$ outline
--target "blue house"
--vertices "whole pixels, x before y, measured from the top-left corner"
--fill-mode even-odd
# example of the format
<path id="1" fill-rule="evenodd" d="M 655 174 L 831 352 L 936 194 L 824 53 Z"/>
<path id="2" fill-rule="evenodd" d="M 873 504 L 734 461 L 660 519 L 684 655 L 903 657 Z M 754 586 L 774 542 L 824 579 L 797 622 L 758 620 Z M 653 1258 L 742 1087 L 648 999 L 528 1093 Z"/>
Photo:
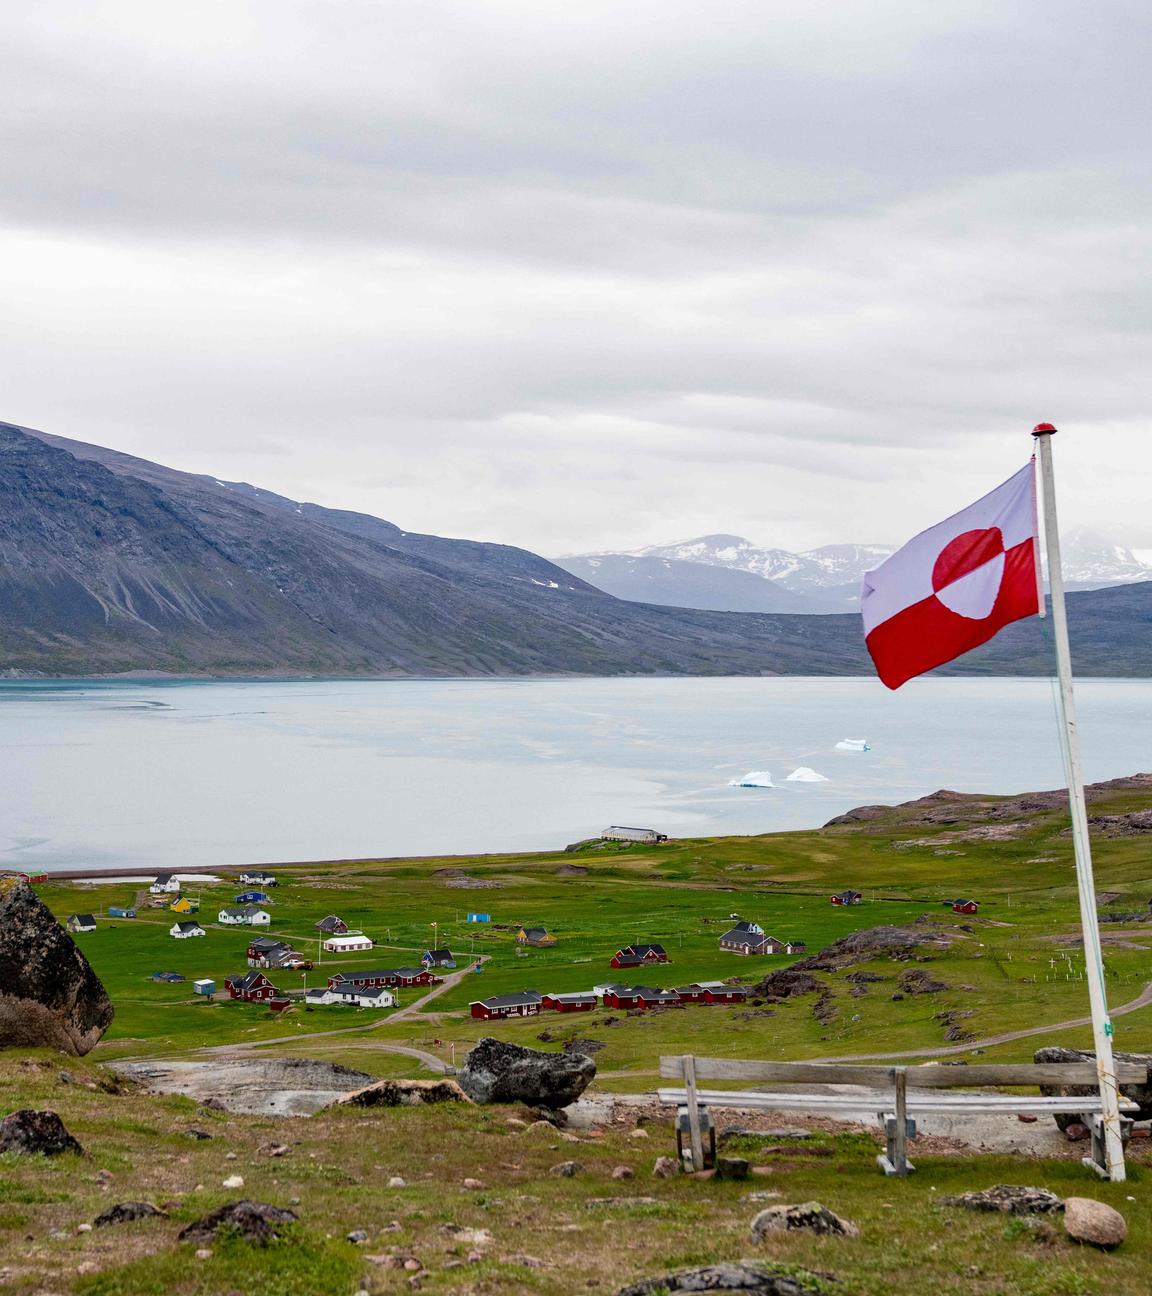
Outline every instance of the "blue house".
<path id="1" fill-rule="evenodd" d="M 258 890 L 249 890 L 236 895 L 235 900 L 237 904 L 244 904 L 255 903 L 257 904 L 270 902 L 270 896 L 265 892 Z"/>
<path id="2" fill-rule="evenodd" d="M 130 918 L 136 918 L 136 911 L 134 908 L 110 906 L 108 910 L 109 917 Z"/>
<path id="3" fill-rule="evenodd" d="M 467 915 L 467 921 L 470 923 L 486 923 L 491 921 L 491 915 L 488 913 L 479 913 L 469 912 Z"/>

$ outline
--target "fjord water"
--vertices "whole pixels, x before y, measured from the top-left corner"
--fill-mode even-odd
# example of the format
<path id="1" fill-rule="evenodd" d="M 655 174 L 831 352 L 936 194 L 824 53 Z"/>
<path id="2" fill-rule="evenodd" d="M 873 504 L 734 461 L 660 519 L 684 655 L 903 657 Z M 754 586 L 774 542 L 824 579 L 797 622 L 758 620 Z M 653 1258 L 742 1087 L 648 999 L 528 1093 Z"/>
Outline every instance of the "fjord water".
<path id="1" fill-rule="evenodd" d="M 641 679 L 270 682 L 0 682 L 0 866 L 28 870 L 152 865 L 190 870 L 232 863 L 559 848 L 613 823 L 652 826 L 675 836 L 765 832 L 814 826 L 857 804 L 906 800 L 941 788 L 1008 793 L 1063 785 L 1051 683 L 1026 679 L 921 679 L 892 694 L 874 680 L 822 678 Z M 1152 768 L 1152 680 L 1107 680 L 1077 683 L 1087 777 L 1094 781 Z M 773 789 L 734 789 L 727 781 L 752 769 L 769 769 L 780 786 Z M 809 766 L 828 777 L 828 783 L 784 783 L 796 766 Z M 868 753 L 834 751 L 845 736 L 868 738 Z"/>

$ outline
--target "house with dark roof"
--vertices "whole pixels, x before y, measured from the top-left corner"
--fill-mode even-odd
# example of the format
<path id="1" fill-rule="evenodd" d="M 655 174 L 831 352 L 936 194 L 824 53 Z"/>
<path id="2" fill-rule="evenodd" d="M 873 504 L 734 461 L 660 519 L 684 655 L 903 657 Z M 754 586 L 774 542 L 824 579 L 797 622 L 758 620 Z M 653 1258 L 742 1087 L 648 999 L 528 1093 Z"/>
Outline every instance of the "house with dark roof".
<path id="1" fill-rule="evenodd" d="M 783 942 L 766 934 L 759 924 L 747 921 L 739 921 L 719 938 L 719 946 L 722 951 L 746 955 L 766 955 L 780 953 L 784 948 Z"/>
<path id="2" fill-rule="evenodd" d="M 794 939 L 785 942 L 784 952 L 789 955 L 793 955 L 806 952 L 807 948 L 806 941 Z"/>
<path id="3" fill-rule="evenodd" d="M 328 985 L 332 990 L 379 988 L 377 987 L 400 988 L 440 984 L 440 980 L 426 967 L 401 967 L 361 972 L 337 972 L 328 978 Z"/>
<path id="4" fill-rule="evenodd" d="M 267 871 L 260 869 L 247 869 L 240 874 L 240 883 L 267 887 L 277 885 L 277 878 Z"/>
<path id="5" fill-rule="evenodd" d="M 541 1010 L 543 996 L 531 989 L 519 992 L 494 996 L 470 1003 L 470 1010 L 472 1018 L 485 1020 L 538 1015 Z"/>
<path id="6" fill-rule="evenodd" d="M 268 937 L 254 938 L 247 947 L 247 958 L 249 967 L 260 968 L 269 968 L 283 966 L 284 961 L 296 953 L 293 947 L 287 942 Z"/>
<path id="7" fill-rule="evenodd" d="M 603 830 L 599 835 L 602 840 L 629 842 L 637 842 L 649 844 L 657 844 L 668 840 L 667 835 L 650 828 L 644 828 L 613 825 Z"/>
<path id="8" fill-rule="evenodd" d="M 515 940 L 517 944 L 538 947 L 548 947 L 556 944 L 556 939 L 544 927 L 521 927 L 517 933 Z"/>
<path id="9" fill-rule="evenodd" d="M 979 908 L 979 902 L 971 899 L 955 899 L 951 906 L 952 912 L 959 914 L 972 915 L 977 913 Z"/>
<path id="10" fill-rule="evenodd" d="M 348 924 L 338 916 L 331 913 L 314 924 L 314 930 L 330 935 L 343 935 L 349 932 Z"/>
<path id="11" fill-rule="evenodd" d="M 181 983 L 186 980 L 185 976 L 174 971 L 160 971 L 152 974 L 150 979 L 155 982 L 172 983 Z"/>
<path id="12" fill-rule="evenodd" d="M 231 999 L 252 1002 L 267 1001 L 281 994 L 262 971 L 254 970 L 247 973 L 224 978 L 224 988 Z"/>
<path id="13" fill-rule="evenodd" d="M 542 1008 L 560 1012 L 573 1012 L 590 1011 L 596 1008 L 598 1003 L 596 995 L 590 992 L 544 994 L 542 998 Z"/>
<path id="14" fill-rule="evenodd" d="M 170 910 L 176 913 L 186 914 L 198 911 L 199 907 L 199 900 L 194 900 L 188 897 L 183 896 L 179 896 L 169 904 Z"/>
<path id="15" fill-rule="evenodd" d="M 90 932 L 96 930 L 97 925 L 94 916 L 90 914 L 71 914 L 66 922 L 67 929 L 73 933 Z"/>
<path id="16" fill-rule="evenodd" d="M 272 903 L 270 896 L 264 891 L 257 889 L 252 889 L 239 893 L 234 898 L 236 903 L 240 905 L 249 904 L 268 904 Z"/>
<path id="17" fill-rule="evenodd" d="M 618 969 L 670 962 L 664 946 L 658 943 L 632 944 L 617 951 L 610 961 L 610 966 Z"/>
<path id="18" fill-rule="evenodd" d="M 648 1009 L 656 1007 L 677 1005 L 680 1001 L 678 993 L 674 990 L 668 990 L 642 986 L 625 987 L 619 986 L 607 991 L 603 997 L 603 1006 L 619 1009 Z"/>
<path id="19" fill-rule="evenodd" d="M 862 902 L 862 894 L 858 891 L 847 889 L 834 894 L 830 898 L 830 903 L 835 906 L 844 906 L 858 904 Z"/>
<path id="20" fill-rule="evenodd" d="M 205 936 L 205 930 L 196 920 L 185 920 L 176 922 L 169 930 L 170 936 L 177 939 L 185 939 Z"/>
<path id="21" fill-rule="evenodd" d="M 421 958 L 421 963 L 427 968 L 455 969 L 457 964 L 449 948 L 433 949 L 425 951 Z"/>
<path id="22" fill-rule="evenodd" d="M 229 906 L 219 911 L 218 920 L 222 925 L 270 925 L 271 915 L 265 910 L 255 905 L 245 905 L 240 907 Z"/>
<path id="23" fill-rule="evenodd" d="M 135 908 L 118 906 L 109 906 L 108 911 L 109 917 L 129 918 L 129 919 L 137 917 Z"/>
<path id="24" fill-rule="evenodd" d="M 164 873 L 158 874 L 149 888 L 150 894 L 179 893 L 181 886 L 180 882 L 174 875 Z"/>

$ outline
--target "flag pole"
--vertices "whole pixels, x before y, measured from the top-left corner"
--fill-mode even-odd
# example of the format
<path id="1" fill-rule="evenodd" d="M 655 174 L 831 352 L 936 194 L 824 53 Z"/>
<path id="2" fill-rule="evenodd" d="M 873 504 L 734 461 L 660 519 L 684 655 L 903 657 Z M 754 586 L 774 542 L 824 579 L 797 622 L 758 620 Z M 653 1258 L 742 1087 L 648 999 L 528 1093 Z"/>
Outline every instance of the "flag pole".
<path id="1" fill-rule="evenodd" d="M 1043 500 L 1043 528 L 1047 555 L 1052 620 L 1060 694 L 1061 738 L 1066 770 L 1080 908 L 1099 1088 L 1102 1104 L 1105 1160 L 1109 1179 L 1118 1182 L 1126 1180 L 1119 1107 L 1119 1097 L 1112 1046 L 1113 1027 L 1107 1008 L 1079 740 L 1075 711 L 1057 515 L 1051 439 L 1057 428 L 1043 422 L 1032 431 L 1038 451 Z"/>

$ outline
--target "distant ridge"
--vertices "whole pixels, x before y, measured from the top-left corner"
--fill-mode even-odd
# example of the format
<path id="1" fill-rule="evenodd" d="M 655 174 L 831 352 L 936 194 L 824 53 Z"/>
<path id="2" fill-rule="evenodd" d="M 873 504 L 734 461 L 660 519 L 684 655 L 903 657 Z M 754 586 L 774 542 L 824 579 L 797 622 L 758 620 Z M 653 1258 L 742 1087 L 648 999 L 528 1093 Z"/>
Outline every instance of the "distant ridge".
<path id="1" fill-rule="evenodd" d="M 196 676 L 330 675 L 335 676 L 691 675 L 849 675 L 870 673 L 858 615 L 797 615 L 790 612 L 729 613 L 625 602 L 532 552 L 509 546 L 412 533 L 380 518 L 290 500 L 254 486 L 180 472 L 115 451 L 0 422 L 0 675 L 83 676 L 155 672 Z M 1070 611 L 1077 668 L 1083 674 L 1152 675 L 1152 584 L 1072 597 Z M 1019 623 L 951 673 L 1048 673 L 1048 655 L 1037 623 Z"/>

